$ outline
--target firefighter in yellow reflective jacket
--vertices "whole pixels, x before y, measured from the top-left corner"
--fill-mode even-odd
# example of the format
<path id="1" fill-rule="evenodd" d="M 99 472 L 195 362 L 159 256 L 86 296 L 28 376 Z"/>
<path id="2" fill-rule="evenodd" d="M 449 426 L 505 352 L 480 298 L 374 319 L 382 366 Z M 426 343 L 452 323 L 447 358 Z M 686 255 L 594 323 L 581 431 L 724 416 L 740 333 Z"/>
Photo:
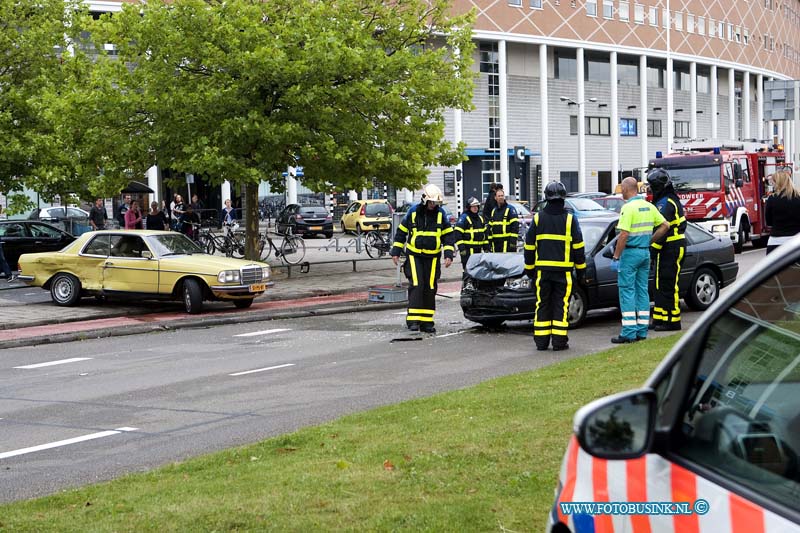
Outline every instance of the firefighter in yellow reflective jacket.
<path id="1" fill-rule="evenodd" d="M 665 169 L 656 168 L 649 172 L 647 179 L 653 195 L 653 202 L 661 214 L 669 224 L 669 229 L 665 237 L 651 244 L 651 251 L 655 261 L 655 283 L 654 306 L 652 316 L 652 327 L 657 331 L 681 330 L 678 282 L 685 252 L 685 237 L 686 221 L 682 204 L 676 194 L 668 173 Z"/>
<path id="2" fill-rule="evenodd" d="M 484 217 L 479 213 L 480 205 L 480 201 L 474 197 L 470 197 L 467 203 L 468 211 L 462 214 L 455 226 L 456 244 L 461 260 L 463 270 L 466 271 L 467 262 L 470 256 L 475 253 L 480 253 L 489 249 L 489 242 L 486 233 L 486 225 Z"/>
<path id="3" fill-rule="evenodd" d="M 411 331 L 435 332 L 434 323 L 435 300 L 441 269 L 440 259 L 443 251 L 445 257 L 444 262 L 446 268 L 451 265 L 454 255 L 454 232 L 442 207 L 443 197 L 439 188 L 434 185 L 427 185 L 423 191 L 421 202 L 415 208 L 410 209 L 398 227 L 390 254 L 396 266 L 404 249 L 408 259 L 404 265 L 404 272 L 409 282 L 406 324 Z"/>
<path id="4" fill-rule="evenodd" d="M 498 253 L 516 252 L 519 233 L 519 222 L 518 215 L 515 209 L 506 203 L 503 189 L 497 189 L 495 198 L 498 205 L 492 211 L 488 222 L 489 228 L 489 239 L 492 251 Z"/>
<path id="5" fill-rule="evenodd" d="M 568 316 L 569 302 L 573 287 L 572 269 L 576 269 L 579 284 L 584 282 L 586 268 L 584 243 L 578 220 L 564 209 L 564 203 L 567 193 L 565 186 L 560 182 L 550 182 L 544 190 L 547 205 L 542 212 L 536 214 L 526 236 L 524 253 L 526 274 L 534 280 L 537 299 L 534 322 L 534 338 L 537 350 L 547 350 L 552 337 L 552 346 L 554 351 L 564 350 L 568 348 Z"/>

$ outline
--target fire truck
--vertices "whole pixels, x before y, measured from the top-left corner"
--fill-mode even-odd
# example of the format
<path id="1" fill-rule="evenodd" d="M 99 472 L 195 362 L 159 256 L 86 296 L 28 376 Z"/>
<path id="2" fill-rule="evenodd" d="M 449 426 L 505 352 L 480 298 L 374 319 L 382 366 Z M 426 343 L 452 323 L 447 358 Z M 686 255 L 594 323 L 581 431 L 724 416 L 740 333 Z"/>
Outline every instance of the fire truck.
<path id="1" fill-rule="evenodd" d="M 662 168 L 668 171 L 675 190 L 682 202 L 687 220 L 697 223 L 714 234 L 730 236 L 736 252 L 740 253 L 745 242 L 749 240 L 756 246 L 765 246 L 769 233 L 764 216 L 764 203 L 769 192 L 768 176 L 785 165 L 785 154 L 780 146 L 774 147 L 766 143 L 738 141 L 711 141 L 695 141 L 674 145 L 674 152 L 667 155 L 656 152 L 656 158 L 649 161 L 649 168 Z"/>

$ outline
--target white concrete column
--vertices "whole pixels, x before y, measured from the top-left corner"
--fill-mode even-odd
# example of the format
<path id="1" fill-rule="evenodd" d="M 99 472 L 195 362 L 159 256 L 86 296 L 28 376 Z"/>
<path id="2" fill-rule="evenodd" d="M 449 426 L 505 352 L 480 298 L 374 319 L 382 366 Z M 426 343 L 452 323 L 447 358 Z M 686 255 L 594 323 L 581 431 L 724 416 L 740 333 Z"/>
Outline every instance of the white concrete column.
<path id="1" fill-rule="evenodd" d="M 771 120 L 767 122 L 767 133 L 765 137 L 769 140 L 770 144 L 776 143 L 774 131 L 775 129 L 774 122 Z M 768 81 L 774 81 L 774 77 L 770 77 Z M 764 105 L 762 100 L 762 112 L 763 110 L 763 105 Z"/>
<path id="2" fill-rule="evenodd" d="M 674 140 L 674 81 L 673 62 L 672 58 L 668 56 L 666 60 L 666 67 L 665 76 L 667 81 L 666 85 L 667 105 L 667 129 L 666 127 L 667 135 L 666 141 L 667 141 L 666 153 L 671 153 Z"/>
<path id="3" fill-rule="evenodd" d="M 619 181 L 618 175 L 619 167 L 619 121 L 618 98 L 618 59 L 617 52 L 610 52 L 610 106 L 611 116 L 610 120 L 611 146 L 611 161 L 612 189 L 608 192 L 614 193 L 614 187 Z M 646 137 L 647 129 L 647 122 L 639 124 L 638 133 Z"/>
<path id="4" fill-rule="evenodd" d="M 732 68 L 728 68 L 728 114 L 729 120 L 728 139 L 732 140 L 736 140 L 737 136 L 736 133 L 736 113 L 735 90 L 735 70 Z"/>
<path id="5" fill-rule="evenodd" d="M 460 172 L 462 175 L 462 180 L 456 179 L 455 187 L 456 191 L 456 212 L 459 216 L 462 212 L 464 207 L 463 182 L 463 162 L 461 160 L 456 166 L 456 178 Z M 462 141 L 462 113 L 461 109 L 454 109 L 454 142 L 456 145 Z"/>
<path id="6" fill-rule="evenodd" d="M 220 208 L 225 208 L 225 200 L 230 199 L 232 200 L 231 195 L 231 185 L 229 181 L 225 180 L 221 186 L 221 200 L 220 198 L 221 203 Z"/>
<path id="7" fill-rule="evenodd" d="M 549 110 L 548 95 L 548 69 L 547 46 L 542 43 L 539 47 L 539 65 L 540 87 L 540 118 L 541 156 L 541 173 L 540 177 L 541 193 L 540 197 L 543 197 L 544 188 L 550 179 L 549 160 L 549 119 L 548 114 Z"/>
<path id="8" fill-rule="evenodd" d="M 698 138 L 697 127 L 697 66 L 696 62 L 691 62 L 690 65 L 690 138 L 694 140 Z"/>
<path id="9" fill-rule="evenodd" d="M 584 57 L 584 49 L 579 47 L 576 51 L 577 75 L 578 129 L 578 192 L 586 192 L 586 165 L 585 126 L 585 102 Z"/>
<path id="10" fill-rule="evenodd" d="M 286 188 L 286 205 L 297 203 L 297 181 L 295 175 L 296 169 L 290 165 L 287 169 Z"/>
<path id="11" fill-rule="evenodd" d="M 787 147 L 786 142 L 784 135 L 784 127 L 785 121 L 777 121 L 777 144 L 784 144 L 784 150 L 785 152 Z"/>
<path id="12" fill-rule="evenodd" d="M 763 74 L 757 74 L 757 113 L 756 136 L 758 141 L 765 139 L 764 128 L 764 102 L 763 79 Z"/>
<path id="13" fill-rule="evenodd" d="M 639 72 L 640 84 L 640 120 L 644 134 L 640 135 L 641 149 L 640 167 L 647 167 L 649 162 L 648 145 L 648 138 L 646 134 L 646 130 L 648 117 L 648 106 L 647 63 L 647 56 L 643 54 L 640 58 Z"/>
<path id="14" fill-rule="evenodd" d="M 711 139 L 718 139 L 718 88 L 717 65 L 711 65 L 710 70 L 710 81 L 711 103 Z"/>
<path id="15" fill-rule="evenodd" d="M 406 189 L 404 189 L 405 201 L 408 204 L 412 204 L 414 201 L 414 195 L 413 191 Z"/>
<path id="16" fill-rule="evenodd" d="M 349 190 L 348 193 L 348 198 L 350 202 L 353 202 L 357 200 L 358 199 L 358 195 L 357 191 L 353 190 Z"/>
<path id="17" fill-rule="evenodd" d="M 743 74 L 742 103 L 742 136 L 744 139 L 748 139 L 752 137 L 751 132 L 751 125 L 750 114 L 751 110 L 750 103 L 750 73 L 746 70 Z"/>
<path id="18" fill-rule="evenodd" d="M 508 126 L 507 103 L 507 64 L 506 41 L 501 39 L 498 43 L 499 94 L 499 126 L 500 130 L 499 134 L 500 150 L 499 154 L 500 158 L 500 176 L 501 182 L 505 191 L 510 192 L 508 146 Z"/>
<path id="19" fill-rule="evenodd" d="M 786 162 L 794 162 L 793 154 L 794 156 L 794 140 L 793 121 L 785 121 L 784 125 L 784 129 L 785 143 L 784 148 L 786 155 Z"/>
<path id="20" fill-rule="evenodd" d="M 154 192 L 152 195 L 151 201 L 159 202 L 159 206 L 162 199 L 161 188 L 162 182 L 160 169 L 154 165 L 147 170 L 147 177 L 148 185 Z M 143 206 L 144 209 L 149 212 L 149 206 Z"/>
<path id="21" fill-rule="evenodd" d="M 792 132 L 792 162 L 800 161 L 800 156 L 798 156 L 798 151 L 800 151 L 800 100 L 800 85 L 798 81 L 794 81 L 794 119 L 792 122 L 793 127 Z"/>

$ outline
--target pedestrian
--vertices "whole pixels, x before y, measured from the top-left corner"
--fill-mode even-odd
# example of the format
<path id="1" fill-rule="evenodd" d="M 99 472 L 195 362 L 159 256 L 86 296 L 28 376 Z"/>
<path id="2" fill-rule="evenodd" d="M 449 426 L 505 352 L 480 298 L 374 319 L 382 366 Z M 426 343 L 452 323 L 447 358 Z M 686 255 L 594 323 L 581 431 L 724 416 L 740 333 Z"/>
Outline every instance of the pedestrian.
<path id="1" fill-rule="evenodd" d="M 458 250 L 460 256 L 463 271 L 466 272 L 468 258 L 475 253 L 480 253 L 489 250 L 489 242 L 486 233 L 486 222 L 483 216 L 479 214 L 480 206 L 480 201 L 474 197 L 470 197 L 467 203 L 467 211 L 461 215 L 455 226 L 455 236 L 456 240 L 455 244 Z"/>
<path id="2" fill-rule="evenodd" d="M 225 234 L 229 233 L 231 229 L 236 223 L 236 210 L 232 207 L 232 203 L 230 199 L 226 199 L 224 203 L 224 207 L 221 212 L 220 221 L 220 225 L 223 227 Z"/>
<path id="3" fill-rule="evenodd" d="M 3 250 L 3 239 L 1 234 L 0 237 L 0 268 L 2 268 L 3 274 L 6 279 L 7 283 L 15 282 L 16 276 L 12 272 L 11 268 L 8 262 L 6 261 Z M 0 213 L 2 213 L 2 208 L 0 205 Z"/>
<path id="4" fill-rule="evenodd" d="M 145 219 L 145 227 L 149 230 L 169 230 L 169 224 L 165 213 L 159 209 L 159 202 L 153 201 L 151 204 L 151 209 Z"/>
<path id="5" fill-rule="evenodd" d="M 117 219 L 120 227 L 125 228 L 125 216 L 130 207 L 131 203 L 131 195 L 125 195 L 123 203 L 119 206 L 118 211 Z"/>
<path id="6" fill-rule="evenodd" d="M 93 206 L 91 207 L 89 215 L 89 221 L 92 228 L 94 231 L 105 230 L 108 218 L 104 203 L 102 198 L 97 198 Z"/>
<path id="7" fill-rule="evenodd" d="M 174 201 L 174 205 L 172 209 L 173 215 L 173 228 L 177 231 L 182 231 L 182 226 L 183 218 L 185 211 L 185 205 L 182 198 L 181 194 L 175 194 Z"/>
<path id="8" fill-rule="evenodd" d="M 765 205 L 765 216 L 766 224 L 771 227 L 770 235 L 767 244 L 766 254 L 769 254 L 782 244 L 790 240 L 792 236 L 800 233 L 800 192 L 794 187 L 791 174 L 783 169 L 772 174 L 773 193 L 767 199 Z"/>
<path id="9" fill-rule="evenodd" d="M 441 269 L 440 259 L 443 251 L 445 268 L 450 268 L 454 255 L 454 232 L 442 207 L 443 195 L 437 186 L 430 184 L 424 188 L 420 203 L 414 208 L 409 210 L 398 227 L 390 253 L 395 265 L 399 263 L 399 258 L 405 249 L 407 260 L 404 265 L 404 272 L 409 282 L 406 324 L 409 330 L 435 333 L 434 315 L 435 311 L 435 300 Z"/>
<path id="10" fill-rule="evenodd" d="M 143 217 L 138 205 L 138 201 L 134 200 L 130 204 L 129 208 L 126 212 L 124 218 L 124 225 L 125 229 L 142 229 L 142 223 Z"/>
<path id="11" fill-rule="evenodd" d="M 488 238 L 493 252 L 498 253 L 515 253 L 517 250 L 517 242 L 519 238 L 519 222 L 518 215 L 515 208 L 506 203 L 503 189 L 500 186 L 495 193 L 495 198 L 497 206 L 492 210 L 488 220 L 488 225 L 489 231 Z"/>
<path id="12" fill-rule="evenodd" d="M 685 252 L 685 239 L 686 221 L 682 204 L 676 194 L 668 172 L 663 169 L 655 168 L 646 176 L 653 196 L 653 202 L 669 225 L 669 230 L 664 237 L 652 243 L 651 254 L 655 261 L 655 283 L 654 304 L 651 327 L 657 331 L 681 330 L 681 320 L 678 283 Z"/>
<path id="13" fill-rule="evenodd" d="M 496 191 L 503 188 L 503 185 L 500 183 L 491 183 L 489 187 L 489 192 L 486 201 L 484 205 L 483 212 L 484 218 L 488 220 L 491 216 L 492 210 L 497 206 L 496 197 Z"/>
<path id="14" fill-rule="evenodd" d="M 654 205 L 639 196 L 636 178 L 629 177 L 622 180 L 621 187 L 623 198 L 626 202 L 622 208 L 617 225 L 618 235 L 610 268 L 618 273 L 618 286 L 620 306 L 622 314 L 622 329 L 619 335 L 610 340 L 615 344 L 635 342 L 646 338 L 649 325 L 649 316 L 650 302 L 648 288 L 650 264 L 650 246 L 661 239 L 669 229 L 669 224 Z"/>
<path id="15" fill-rule="evenodd" d="M 526 235 L 524 250 L 525 272 L 535 282 L 537 298 L 534 322 L 534 339 L 537 350 L 542 351 L 547 350 L 552 339 L 553 352 L 569 349 L 567 333 L 569 302 L 573 286 L 573 268 L 580 284 L 584 284 L 586 268 L 584 243 L 578 219 L 566 211 L 564 206 L 567 193 L 565 186 L 560 182 L 553 181 L 547 185 L 544 192 L 547 204 L 543 210 L 535 215 Z"/>
<path id="16" fill-rule="evenodd" d="M 195 212 L 191 204 L 186 207 L 181 218 L 181 232 L 190 238 L 194 240 L 197 233 L 197 229 L 200 225 L 200 219 L 198 214 Z"/>

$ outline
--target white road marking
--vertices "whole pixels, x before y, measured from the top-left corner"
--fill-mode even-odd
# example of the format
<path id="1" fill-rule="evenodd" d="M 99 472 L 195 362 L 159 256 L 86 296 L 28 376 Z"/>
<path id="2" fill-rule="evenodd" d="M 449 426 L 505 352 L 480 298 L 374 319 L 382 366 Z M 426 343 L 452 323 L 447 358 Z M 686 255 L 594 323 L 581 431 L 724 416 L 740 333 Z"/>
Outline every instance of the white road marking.
<path id="1" fill-rule="evenodd" d="M 136 431 L 139 428 L 126 427 L 122 427 L 114 430 L 103 431 L 69 439 L 49 443 L 31 447 L 0 453 L 0 459 L 3 459 L 26 454 L 82 442 L 106 437 L 126 432 Z"/>
<path id="2" fill-rule="evenodd" d="M 36 292 L 34 293 L 25 293 L 24 296 L 32 296 L 36 295 L 41 294 L 40 292 Z"/>
<path id="3" fill-rule="evenodd" d="M 68 359 L 47 362 L 22 366 L 12 367 L 18 369 L 33 369 L 64 364 L 82 361 L 93 359 L 91 358 L 72 358 Z"/>
<path id="4" fill-rule="evenodd" d="M 406 315 L 407 313 L 407 311 L 400 311 L 402 312 L 396 312 L 392 314 L 394 315 Z"/>
<path id="5" fill-rule="evenodd" d="M 273 329 L 253 332 L 241 334 L 234 335 L 234 337 L 248 337 L 264 335 L 282 332 L 287 331 L 291 331 L 291 329 L 285 328 L 281 328 L 279 329 Z"/>
<path id="6" fill-rule="evenodd" d="M 465 332 L 463 331 L 457 331 L 459 332 L 454 332 L 446 334 L 441 335 L 437 335 L 436 338 L 443 338 L 458 335 L 459 335 Z"/>
<path id="7" fill-rule="evenodd" d="M 236 373 L 228 374 L 231 376 L 239 376 L 244 375 L 261 372 L 270 370 L 284 368 L 288 367 L 295 366 L 295 364 L 285 364 L 281 365 L 251 370 Z"/>
<path id="8" fill-rule="evenodd" d="M 753 250 L 749 250 L 741 252 L 741 254 L 748 254 L 762 252 L 760 253 L 765 253 L 765 249 L 751 249 Z"/>

